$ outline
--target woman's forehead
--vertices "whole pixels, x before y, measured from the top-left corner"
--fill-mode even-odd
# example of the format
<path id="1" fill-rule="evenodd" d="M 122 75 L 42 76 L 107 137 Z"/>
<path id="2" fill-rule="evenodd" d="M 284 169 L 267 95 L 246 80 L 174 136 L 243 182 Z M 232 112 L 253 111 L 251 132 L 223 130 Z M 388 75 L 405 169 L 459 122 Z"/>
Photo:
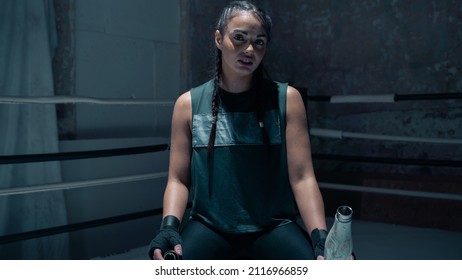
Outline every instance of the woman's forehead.
<path id="1" fill-rule="evenodd" d="M 250 33 L 254 33 L 260 35 L 266 33 L 263 27 L 263 25 L 259 18 L 253 13 L 249 11 L 237 11 L 234 15 L 228 22 L 227 29 L 231 32 L 238 31 L 242 31 Z"/>

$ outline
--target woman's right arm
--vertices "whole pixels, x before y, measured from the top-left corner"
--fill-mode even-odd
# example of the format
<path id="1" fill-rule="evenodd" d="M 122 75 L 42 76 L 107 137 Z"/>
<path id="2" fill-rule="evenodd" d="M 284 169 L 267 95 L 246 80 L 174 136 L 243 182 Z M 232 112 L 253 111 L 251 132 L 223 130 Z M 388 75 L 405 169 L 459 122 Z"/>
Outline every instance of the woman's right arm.
<path id="1" fill-rule="evenodd" d="M 173 111 L 169 168 L 168 181 L 164 195 L 163 206 L 163 217 L 170 215 L 177 217 L 181 221 L 185 212 L 188 200 L 190 183 L 190 166 L 192 145 L 191 142 L 191 127 L 192 119 L 191 96 L 189 91 L 180 96 L 177 100 Z"/>
<path id="2" fill-rule="evenodd" d="M 190 161 L 192 148 L 191 137 L 192 110 L 191 103 L 191 97 L 190 92 L 186 92 L 179 97 L 175 104 L 173 112 L 169 163 L 168 178 L 167 184 L 163 199 L 163 226 L 166 221 L 177 220 L 173 216 L 179 219 L 173 224 L 179 223 L 182 219 L 187 206 L 189 194 L 190 180 Z M 150 258 L 157 259 L 163 259 L 162 253 L 166 253 L 160 249 L 155 247 Z M 171 244 L 178 255 L 182 256 L 182 249 L 179 238 L 176 244 Z M 155 239 L 165 240 L 165 237 L 157 235 Z M 174 235 L 179 237 L 177 229 Z M 172 242 L 170 236 L 168 239 L 170 243 Z"/>

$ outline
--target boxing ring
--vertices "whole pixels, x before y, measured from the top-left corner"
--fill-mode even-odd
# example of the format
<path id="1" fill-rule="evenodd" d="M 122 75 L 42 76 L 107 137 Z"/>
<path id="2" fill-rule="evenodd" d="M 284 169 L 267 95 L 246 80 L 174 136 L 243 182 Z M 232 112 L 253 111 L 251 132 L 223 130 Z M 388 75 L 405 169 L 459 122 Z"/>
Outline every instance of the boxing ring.
<path id="1" fill-rule="evenodd" d="M 0 155 L 0 165 L 30 164 L 35 162 L 89 160 L 99 158 L 105 158 L 143 154 L 149 154 L 168 151 L 170 144 L 166 142 L 161 144 L 121 148 L 40 154 L 16 155 Z M 167 177 L 167 171 L 115 177 L 55 183 L 49 184 L 24 186 L 0 189 L 0 197 L 21 195 L 44 192 L 65 191 L 88 188 L 98 188 L 109 185 L 139 182 Z M 122 215 L 108 216 L 100 219 L 35 230 L 0 236 L 0 245 L 76 231 L 148 217 L 161 215 L 163 208 L 159 207 L 144 211 L 127 213 Z M 107 105 L 142 106 L 174 106 L 172 101 L 124 99 L 100 99 L 81 97 L 22 97 L 0 96 L 0 104 L 34 104 L 38 105 L 49 104 L 70 104 L 85 103 L 103 106 Z M 431 143 L 445 145 L 462 145 L 462 139 L 422 138 L 347 132 L 322 128 L 310 128 L 310 137 L 342 139 L 351 138 L 367 141 L 371 140 Z M 321 161 L 325 160 L 407 165 L 440 166 L 459 169 L 462 167 L 462 160 L 405 159 L 358 156 L 348 156 L 337 154 L 324 154 L 312 153 L 313 161 Z M 321 189 L 338 190 L 352 192 L 371 193 L 437 199 L 462 202 L 462 195 L 457 194 L 408 190 L 392 189 L 344 184 L 336 184 L 325 182 L 319 182 Z M 395 95 L 371 96 L 356 96 L 334 97 L 316 96 L 306 97 L 308 102 L 352 103 L 391 103 L 403 100 L 410 100 L 461 99 L 461 94 L 449 94 L 427 95 L 422 94 L 417 96 L 399 96 Z M 110 192 L 107 188 L 105 191 Z"/>

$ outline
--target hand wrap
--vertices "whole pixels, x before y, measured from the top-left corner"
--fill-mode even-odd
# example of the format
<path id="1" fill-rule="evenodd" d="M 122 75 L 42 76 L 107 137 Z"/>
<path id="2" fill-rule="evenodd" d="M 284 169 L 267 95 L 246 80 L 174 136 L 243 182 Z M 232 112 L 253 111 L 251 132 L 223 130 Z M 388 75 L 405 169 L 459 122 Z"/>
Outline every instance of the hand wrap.
<path id="1" fill-rule="evenodd" d="M 326 238 L 328 233 L 326 230 L 320 229 L 314 229 L 311 233 L 312 246 L 313 246 L 314 251 L 315 259 L 319 256 L 324 256 L 324 251 Z"/>
<path id="2" fill-rule="evenodd" d="M 160 229 L 157 234 L 151 242 L 149 246 L 149 250 L 148 254 L 151 259 L 153 258 L 153 253 L 155 249 L 160 249 L 164 253 L 171 249 L 176 245 L 181 244 L 181 238 L 179 232 L 180 220 L 174 216 L 170 215 L 164 218 L 161 225 Z"/>

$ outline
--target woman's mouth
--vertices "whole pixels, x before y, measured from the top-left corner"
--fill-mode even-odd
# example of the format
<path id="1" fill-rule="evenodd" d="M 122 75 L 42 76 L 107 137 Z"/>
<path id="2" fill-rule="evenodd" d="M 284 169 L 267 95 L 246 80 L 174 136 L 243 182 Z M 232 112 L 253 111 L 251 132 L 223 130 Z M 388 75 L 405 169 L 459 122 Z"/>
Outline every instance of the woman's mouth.
<path id="1" fill-rule="evenodd" d="M 244 65 L 249 66 L 253 65 L 253 61 L 249 59 L 242 59 L 238 60 L 238 62 Z"/>

